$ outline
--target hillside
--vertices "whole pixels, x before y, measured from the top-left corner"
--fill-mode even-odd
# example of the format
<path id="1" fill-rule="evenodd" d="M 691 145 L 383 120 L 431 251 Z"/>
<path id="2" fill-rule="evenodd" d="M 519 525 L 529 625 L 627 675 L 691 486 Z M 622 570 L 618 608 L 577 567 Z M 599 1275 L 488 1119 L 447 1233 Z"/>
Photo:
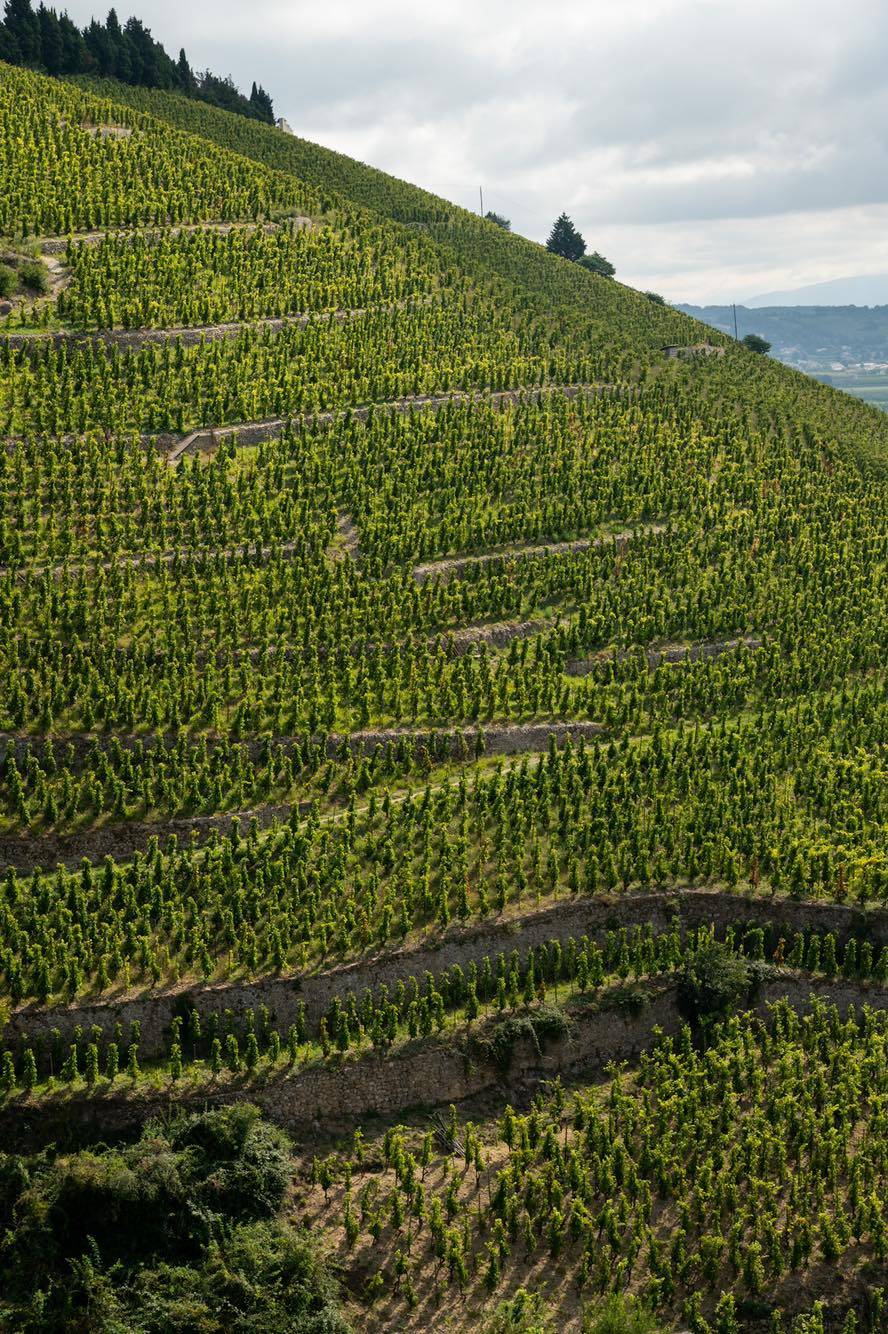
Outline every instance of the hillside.
<path id="1" fill-rule="evenodd" d="M 887 704 L 888 417 L 423 191 L 255 121 L 159 90 L 58 81 L 0 65 L 0 222 L 9 297 L 0 332 L 0 851 L 1 1219 L 16 1240 L 0 1263 L 0 1327 L 67 1330 L 86 1310 L 106 1265 L 124 1266 L 107 1315 L 130 1328 L 272 1329 L 333 1302 L 321 1269 L 332 1255 L 342 1275 L 341 1315 L 316 1328 L 590 1328 L 604 1299 L 648 1329 L 815 1331 L 884 1329 L 888 957 Z M 249 1204 L 260 1165 L 240 1162 L 253 1114 L 193 1131 L 210 1162 L 200 1213 L 177 1208 L 139 1247 L 140 1200 L 182 1199 L 195 1164 L 157 1115 L 248 1099 L 293 1135 L 272 1140 L 277 1184 L 262 1214 Z M 120 1222 L 80 1250 L 63 1223 L 83 1202 Z M 92 1141 L 141 1136 L 154 1153 L 95 1156 Z M 707 338 L 723 352 L 667 358 Z"/>

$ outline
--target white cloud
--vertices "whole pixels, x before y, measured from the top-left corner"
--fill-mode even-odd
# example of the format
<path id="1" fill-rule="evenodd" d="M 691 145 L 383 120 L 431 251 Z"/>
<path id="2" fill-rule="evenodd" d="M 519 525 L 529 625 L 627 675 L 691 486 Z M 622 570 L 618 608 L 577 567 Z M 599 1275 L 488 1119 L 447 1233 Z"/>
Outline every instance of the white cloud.
<path id="1" fill-rule="evenodd" d="M 300 0 L 214 1 L 131 0 L 134 9 L 171 51 L 184 44 L 194 64 L 232 75 L 242 86 L 259 79 L 296 130 L 474 208 L 483 183 L 486 204 L 510 216 L 516 229 L 542 240 L 554 215 L 566 207 L 592 246 L 608 254 L 628 282 L 662 289 L 671 299 L 716 299 L 888 267 L 885 225 L 888 209 L 888 89 L 883 70 L 888 11 L 874 0 L 847 0 L 838 19 L 832 0 L 610 0 L 445 0 L 424 10 L 403 0 L 342 0 L 326 7 Z M 92 6 L 74 1 L 68 11 L 82 23 Z"/>

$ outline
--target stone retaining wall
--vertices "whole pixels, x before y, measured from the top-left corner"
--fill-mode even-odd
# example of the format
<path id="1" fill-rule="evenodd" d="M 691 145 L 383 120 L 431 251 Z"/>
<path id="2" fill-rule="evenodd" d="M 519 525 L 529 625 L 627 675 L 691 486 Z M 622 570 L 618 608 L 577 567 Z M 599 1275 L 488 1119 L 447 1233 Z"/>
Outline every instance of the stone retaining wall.
<path id="1" fill-rule="evenodd" d="M 232 339 L 249 330 L 276 333 L 293 326 L 306 326 L 311 322 L 322 323 L 329 319 L 343 321 L 363 315 L 365 311 L 357 309 L 295 314 L 290 316 L 261 318 L 210 325 L 163 328 L 151 328 L 84 330 L 59 330 L 31 333 L 0 333 L 3 344 L 18 350 L 42 345 L 49 343 L 56 347 L 88 343 L 97 343 L 109 348 L 134 349 L 153 344 L 179 342 L 184 346 Z"/>
<path id="2" fill-rule="evenodd" d="M 713 925 L 720 936 L 732 925 L 772 922 L 789 936 L 796 931 L 832 931 L 841 945 L 851 936 L 866 936 L 877 946 L 888 943 L 888 909 L 864 910 L 847 905 L 749 897 L 710 890 L 689 890 L 571 900 L 512 919 L 502 919 L 465 927 L 454 926 L 431 944 L 384 952 L 316 974 L 278 976 L 240 983 L 182 987 L 125 1000 L 45 1009 L 36 1005 L 21 1006 L 12 1012 L 1 1038 L 8 1046 L 59 1029 L 67 1040 L 77 1025 L 87 1029 L 96 1024 L 110 1034 L 116 1023 L 141 1023 L 141 1051 L 147 1056 L 163 1054 L 171 1017 L 193 1007 L 203 1015 L 267 1006 L 279 1028 L 285 1029 L 294 1021 L 301 1001 L 310 1023 L 317 1023 L 334 996 L 387 984 L 392 989 L 399 979 L 438 973 L 458 962 L 465 969 L 469 963 L 516 950 L 523 954 L 551 940 L 579 939 L 582 935 L 601 941 L 607 931 L 649 921 L 657 933 L 668 930 L 678 914 L 684 929 Z"/>
<path id="3" fill-rule="evenodd" d="M 272 1121 L 288 1129 L 329 1135 L 346 1132 L 356 1121 L 370 1116 L 393 1117 L 421 1107 L 459 1103 L 486 1092 L 499 1092 L 505 1101 L 511 1088 L 555 1076 L 592 1076 L 602 1073 L 611 1061 L 634 1061 L 651 1045 L 655 1029 L 675 1037 L 682 1025 L 674 983 L 654 987 L 652 999 L 639 1015 L 629 1017 L 611 1010 L 578 1009 L 570 1038 L 546 1045 L 540 1055 L 529 1041 L 516 1044 L 510 1069 L 506 1074 L 490 1066 L 472 1063 L 460 1046 L 435 1039 L 414 1041 L 388 1057 L 369 1054 L 353 1061 L 317 1066 L 291 1074 L 183 1097 L 128 1098 L 118 1095 L 87 1095 L 55 1104 L 24 1105 L 18 1100 L 0 1109 L 0 1131 L 6 1142 L 34 1144 L 63 1139 L 75 1132 L 111 1135 L 140 1126 L 147 1119 L 181 1107 L 217 1106 L 243 1099 L 256 1103 Z M 837 1006 L 842 1016 L 865 1002 L 883 1009 L 888 1003 L 886 989 L 865 990 L 848 983 L 828 983 L 787 976 L 766 984 L 754 1008 L 763 1017 L 769 1003 L 785 997 L 798 1012 L 808 1009 L 814 996 Z"/>
<path id="4" fill-rule="evenodd" d="M 451 404 L 466 403 L 516 404 L 526 401 L 539 401 L 544 394 L 559 393 L 570 400 L 582 395 L 619 390 L 624 396 L 635 397 L 635 388 L 602 382 L 585 384 L 554 384 L 500 391 L 455 392 L 439 395 L 413 396 L 398 400 L 356 405 L 345 405 L 336 409 L 292 415 L 259 422 L 237 423 L 198 428 L 184 438 L 170 431 L 138 432 L 137 437 L 143 447 L 158 449 L 172 463 L 184 452 L 205 452 L 214 450 L 220 440 L 233 436 L 236 447 L 254 445 L 280 436 L 287 425 L 328 425 L 340 420 L 347 414 L 359 420 L 365 420 L 370 412 L 408 412 L 415 409 L 435 409 Z M 8 452 L 12 452 L 24 437 L 13 435 L 1 438 Z M 77 438 L 69 433 L 57 437 L 65 443 Z"/>
<path id="5" fill-rule="evenodd" d="M 472 756 L 478 732 L 484 737 L 485 754 L 535 753 L 547 749 L 551 737 L 561 746 L 565 741 L 597 738 L 606 730 L 602 724 L 587 721 L 552 722 L 415 729 L 406 728 L 366 729 L 344 734 L 326 733 L 327 756 L 335 756 L 344 741 L 358 754 L 372 754 L 377 747 L 407 741 L 431 747 L 448 743 L 455 755 L 465 746 Z M 108 751 L 115 740 L 123 750 L 131 750 L 140 742 L 147 751 L 160 747 L 172 750 L 179 738 L 173 733 L 135 735 L 126 733 L 75 733 L 51 737 L 57 764 L 70 744 L 74 749 L 75 770 L 83 765 L 93 745 Z M 29 752 L 40 758 L 45 753 L 46 737 L 0 732 L 0 761 L 11 752 L 20 766 Z M 288 752 L 296 743 L 303 744 L 308 736 L 296 734 L 264 738 L 252 736 L 230 744 L 243 747 L 249 759 L 256 763 L 264 746 L 281 746 Z M 217 739 L 207 738 L 208 752 L 218 743 Z"/>
<path id="6" fill-rule="evenodd" d="M 215 831 L 226 831 L 235 817 L 245 826 L 255 817 L 263 829 L 290 816 L 291 806 L 260 806 L 253 810 L 225 812 L 153 823 L 114 823 L 72 834 L 0 835 L 0 864 L 23 870 L 79 865 L 83 858 L 98 863 L 108 854 L 121 861 L 146 848 L 153 837 L 164 841 L 173 835 L 181 841 L 202 843 Z M 447 754 L 456 759 L 474 759 L 476 738 L 480 730 L 487 757 L 544 752 L 553 738 L 557 744 L 600 736 L 606 729 L 594 722 L 487 726 L 475 730 L 450 728 L 425 730 L 397 729 L 360 731 L 343 736 L 332 734 L 326 738 L 327 757 L 334 757 L 345 740 L 354 754 L 371 755 L 377 748 L 407 740 L 415 746 L 427 745 L 437 758 Z M 27 737 L 9 736 L 0 741 L 0 757 L 12 750 L 19 765 L 29 747 L 39 756 L 45 743 Z M 94 742 L 107 747 L 109 738 L 77 736 L 69 739 L 75 750 L 75 766 L 82 766 Z M 257 761 L 265 741 L 253 738 L 243 742 L 252 761 Z M 288 751 L 304 738 L 285 737 L 270 739 Z M 57 762 L 70 742 L 62 737 L 54 742 Z M 122 747 L 132 748 L 137 738 L 117 736 Z M 146 736 L 143 741 L 149 748 L 165 742 Z M 308 814 L 309 802 L 297 803 L 300 813 Z"/>
<path id="7" fill-rule="evenodd" d="M 517 404 L 523 401 L 539 401 L 545 394 L 558 393 L 571 400 L 584 394 L 600 392 L 616 387 L 610 384 L 581 384 L 536 386 L 498 391 L 459 391 L 438 395 L 417 395 L 387 402 L 358 405 L 346 408 L 256 422 L 203 428 L 186 437 L 187 446 L 184 451 L 175 446 L 168 456 L 171 460 L 183 452 L 214 450 L 220 440 L 233 437 L 237 447 L 254 445 L 280 436 L 287 424 L 326 424 L 341 418 L 347 412 L 357 420 L 366 420 L 371 411 L 407 412 L 414 409 L 435 409 L 449 404 L 486 403 L 502 405 Z"/>
<path id="8" fill-rule="evenodd" d="M 704 659 L 715 659 L 726 653 L 743 647 L 754 652 L 763 646 L 763 639 L 752 636 L 742 636 L 734 638 L 718 639 L 690 644 L 669 644 L 657 646 L 648 646 L 645 651 L 648 665 L 652 670 L 661 663 L 672 665 Z M 625 658 L 635 651 L 630 649 L 610 650 L 606 649 L 590 657 L 566 662 L 564 670 L 568 675 L 580 677 L 590 674 L 603 661 L 613 658 Z"/>
<path id="9" fill-rule="evenodd" d="M 199 230 L 225 232 L 236 230 L 260 230 L 270 234 L 287 225 L 303 228 L 312 227 L 312 219 L 304 215 L 296 215 L 271 222 L 245 221 L 219 222 L 215 221 L 159 227 L 123 228 L 74 233 L 69 237 L 56 236 L 39 238 L 37 243 L 43 255 L 57 255 L 66 253 L 70 240 L 77 245 L 98 245 L 109 236 L 132 238 L 158 239 Z"/>

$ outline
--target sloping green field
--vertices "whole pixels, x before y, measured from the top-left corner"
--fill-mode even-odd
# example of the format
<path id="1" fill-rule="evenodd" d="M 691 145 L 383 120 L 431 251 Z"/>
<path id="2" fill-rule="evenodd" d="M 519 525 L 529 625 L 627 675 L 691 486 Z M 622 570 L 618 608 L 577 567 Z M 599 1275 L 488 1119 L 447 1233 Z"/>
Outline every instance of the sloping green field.
<path id="1" fill-rule="evenodd" d="M 170 93 L 56 81 L 0 65 L 0 227 L 11 266 L 45 265 L 45 292 L 21 284 L 0 333 L 0 993 L 7 1028 L 0 1041 L 9 1155 L 0 1157 L 2 1227 L 45 1226 L 51 1240 L 14 1252 L 41 1275 L 0 1294 L 0 1322 L 14 1328 L 277 1329 L 321 1330 L 329 1289 L 313 1278 L 299 1304 L 281 1278 L 310 1264 L 287 1229 L 303 1222 L 339 1256 L 354 1328 L 631 1329 L 874 1331 L 884 1327 L 886 1142 L 884 1068 L 888 584 L 888 419 L 871 403 L 811 380 L 431 195 L 316 145 Z M 77 1324 L 99 1282 L 65 1283 L 116 1256 L 60 1239 L 69 1174 L 15 1156 L 21 1138 L 133 1123 L 147 1109 L 235 1094 L 256 1098 L 298 1136 L 268 1213 L 284 1231 L 256 1240 L 257 1216 L 232 1192 L 180 1241 L 122 1255 L 126 1300 L 100 1324 Z M 343 1069 L 342 1122 L 365 1071 L 438 1044 L 497 1070 L 483 1105 L 391 1133 L 351 1125 L 333 1156 L 308 1144 L 303 1090 Z M 614 1004 L 614 1026 L 644 1024 L 660 988 L 697 997 L 669 1039 L 648 1033 L 626 1068 L 573 1069 L 568 1038 Z M 504 1046 L 547 1037 L 578 1100 L 530 1082 L 494 1089 Z M 132 1228 L 146 1164 L 107 1158 L 82 1170 Z M 174 1256 L 203 1276 L 177 1307 L 177 1278 L 138 1278 Z M 508 944 L 545 909 L 559 954 Z M 683 905 L 704 890 L 726 906 L 712 939 Z M 667 360 L 663 345 L 723 342 L 724 356 Z M 158 1173 L 187 1184 L 178 1141 L 165 1141 Z M 575 932 L 560 915 L 604 908 L 618 917 Z M 750 1018 L 761 985 L 792 1000 Z M 226 1270 L 225 1238 L 250 1224 L 242 1248 Z M 623 1324 L 594 1325 L 602 1301 Z M 148 1322 L 148 1287 L 166 1294 Z"/>

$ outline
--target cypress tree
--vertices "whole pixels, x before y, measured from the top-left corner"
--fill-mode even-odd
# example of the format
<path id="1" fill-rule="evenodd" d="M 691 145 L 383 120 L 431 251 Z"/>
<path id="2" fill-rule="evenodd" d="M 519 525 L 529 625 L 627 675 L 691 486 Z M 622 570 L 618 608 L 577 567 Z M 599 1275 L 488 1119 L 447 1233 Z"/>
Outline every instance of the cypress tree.
<path id="1" fill-rule="evenodd" d="M 65 53 L 60 22 L 54 10 L 47 9 L 41 2 L 37 15 L 39 28 L 41 53 L 41 63 L 49 74 L 58 75 L 64 71 L 64 59 Z"/>

